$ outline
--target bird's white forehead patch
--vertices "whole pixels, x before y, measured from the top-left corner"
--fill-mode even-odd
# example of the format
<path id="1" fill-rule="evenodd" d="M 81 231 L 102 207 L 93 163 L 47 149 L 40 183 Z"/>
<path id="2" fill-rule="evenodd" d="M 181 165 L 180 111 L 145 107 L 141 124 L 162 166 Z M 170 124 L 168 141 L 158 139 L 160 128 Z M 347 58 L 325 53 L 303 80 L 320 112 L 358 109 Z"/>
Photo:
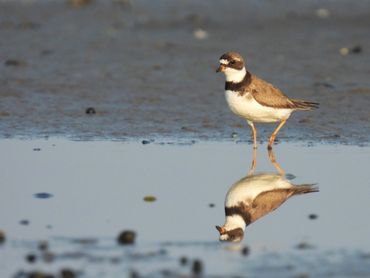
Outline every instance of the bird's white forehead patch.
<path id="1" fill-rule="evenodd" d="M 221 59 L 219 60 L 220 64 L 228 65 L 229 63 L 229 61 L 225 59 Z"/>

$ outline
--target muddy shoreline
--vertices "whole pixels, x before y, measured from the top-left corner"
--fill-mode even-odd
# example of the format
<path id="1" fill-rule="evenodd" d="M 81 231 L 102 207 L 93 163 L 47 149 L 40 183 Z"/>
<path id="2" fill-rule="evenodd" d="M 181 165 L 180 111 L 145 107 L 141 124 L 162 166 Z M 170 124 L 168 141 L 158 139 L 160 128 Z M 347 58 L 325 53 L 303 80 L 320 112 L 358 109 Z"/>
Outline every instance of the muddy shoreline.
<path id="1" fill-rule="evenodd" d="M 278 137 L 283 141 L 298 141 L 318 143 L 368 144 L 370 135 L 369 117 L 370 93 L 369 65 L 370 53 L 370 11 L 367 1 L 323 1 L 270 2 L 266 1 L 234 1 L 232 6 L 226 1 L 201 2 L 195 1 L 160 1 L 155 4 L 149 1 L 137 1 L 125 6 L 122 1 L 95 1 L 79 9 L 58 1 L 0 1 L 0 129 L 2 138 L 41 138 L 46 136 L 63 137 L 80 140 L 112 140 L 127 141 L 149 139 L 164 142 L 166 137 L 173 141 L 231 140 L 234 132 L 240 141 L 250 141 L 250 132 L 243 120 L 237 118 L 228 109 L 223 94 L 224 78 L 214 72 L 219 57 L 224 51 L 235 50 L 245 55 L 250 70 L 282 89 L 288 96 L 320 102 L 320 109 L 314 112 L 301 112 L 293 115 Z M 257 126 L 260 140 L 266 141 L 274 125 Z M 201 28 L 208 35 L 203 39 L 197 38 L 193 33 Z M 92 106 L 97 113 L 86 115 L 85 109 Z M 351 51 L 345 56 L 340 53 L 342 47 Z M 361 51 L 350 50 L 359 46 Z M 328 13 L 320 14 L 320 8 Z"/>

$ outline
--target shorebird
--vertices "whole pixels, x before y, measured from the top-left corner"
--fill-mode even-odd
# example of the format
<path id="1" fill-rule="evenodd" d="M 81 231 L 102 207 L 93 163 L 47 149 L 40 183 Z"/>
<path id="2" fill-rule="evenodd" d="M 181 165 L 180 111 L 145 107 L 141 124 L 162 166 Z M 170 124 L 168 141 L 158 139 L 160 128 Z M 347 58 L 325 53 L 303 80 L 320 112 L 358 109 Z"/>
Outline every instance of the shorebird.
<path id="1" fill-rule="evenodd" d="M 252 223 L 276 209 L 292 196 L 302 194 L 314 192 L 319 192 L 318 188 L 311 184 L 295 185 L 290 182 L 279 174 L 259 173 L 261 174 L 249 175 L 236 182 L 229 190 L 225 199 L 225 214 L 226 218 L 225 223 L 222 227 L 216 226 L 220 236 L 220 241 L 240 242 L 244 236 L 245 228 Z"/>
<path id="2" fill-rule="evenodd" d="M 222 55 L 219 60 L 220 64 L 216 72 L 224 72 L 226 77 L 225 90 L 225 97 L 231 111 L 237 115 L 245 119 L 252 129 L 253 135 L 254 148 L 258 148 L 256 140 L 257 136 L 256 129 L 253 123 L 267 123 L 280 122 L 275 130 L 270 137 L 267 149 L 271 149 L 275 139 L 278 133 L 292 113 L 297 110 L 312 110 L 318 107 L 319 103 L 302 100 L 291 99 L 285 95 L 282 91 L 275 87 L 271 84 L 261 79 L 247 71 L 245 66 L 245 62 L 242 56 L 235 52 L 229 52 Z"/>

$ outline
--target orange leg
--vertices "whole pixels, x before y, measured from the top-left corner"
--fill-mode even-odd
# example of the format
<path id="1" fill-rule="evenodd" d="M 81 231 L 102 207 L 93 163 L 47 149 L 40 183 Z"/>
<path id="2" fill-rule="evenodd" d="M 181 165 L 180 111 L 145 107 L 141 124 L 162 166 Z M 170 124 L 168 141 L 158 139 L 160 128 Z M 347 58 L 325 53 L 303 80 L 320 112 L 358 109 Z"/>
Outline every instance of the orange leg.
<path id="1" fill-rule="evenodd" d="M 253 135 L 253 141 L 254 149 L 257 149 L 257 132 L 253 122 L 248 121 L 248 124 L 251 126 Z"/>
<path id="2" fill-rule="evenodd" d="M 282 176 L 285 176 L 285 172 L 284 171 L 280 166 L 277 161 L 276 162 L 275 156 L 272 150 L 273 149 L 268 149 L 268 155 L 271 162 L 277 170 Z"/>
<path id="3" fill-rule="evenodd" d="M 286 120 L 282 120 L 275 130 L 272 134 L 269 140 L 268 149 L 272 149 L 272 146 L 278 133 L 283 126 L 286 122 Z"/>
<path id="4" fill-rule="evenodd" d="M 253 158 L 250 170 L 248 174 L 248 176 L 253 174 L 254 170 L 255 172 L 256 164 L 256 159 L 257 149 L 255 148 L 253 148 Z"/>

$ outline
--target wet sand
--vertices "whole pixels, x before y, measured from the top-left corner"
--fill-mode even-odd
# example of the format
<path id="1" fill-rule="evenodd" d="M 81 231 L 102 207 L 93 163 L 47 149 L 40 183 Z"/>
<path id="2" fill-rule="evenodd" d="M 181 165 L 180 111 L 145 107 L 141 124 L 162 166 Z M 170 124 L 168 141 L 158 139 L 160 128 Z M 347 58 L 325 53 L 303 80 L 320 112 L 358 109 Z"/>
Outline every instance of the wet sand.
<path id="1" fill-rule="evenodd" d="M 202 143 L 191 146 L 108 142 L 74 142 L 56 139 L 27 141 L 13 140 L 0 140 L 0 167 L 2 171 L 2 193 L 0 197 L 0 229 L 6 233 L 6 242 L 0 246 L 0 277 L 10 277 L 21 270 L 28 272 L 37 270 L 56 274 L 61 268 L 73 269 L 83 277 L 120 277 L 133 271 L 153 277 L 175 276 L 180 273 L 190 275 L 194 259 L 201 259 L 205 277 L 241 277 L 301 277 L 305 275 L 312 277 L 349 277 L 370 275 L 368 207 L 369 188 L 368 183 L 369 147 L 321 145 L 307 148 L 294 144 L 283 143 L 275 148 L 276 159 L 294 184 L 316 183 L 321 192 L 291 198 L 275 211 L 248 227 L 243 241 L 239 244 L 220 244 L 215 226 L 224 224 L 224 198 L 231 185 L 248 174 L 253 151 L 248 144 L 224 143 Z M 277 172 L 269 160 L 265 148 L 259 148 L 257 155 L 256 172 Z M 122 230 L 134 230 L 137 236 L 134 246 L 119 246 L 116 240 Z M 38 248 L 39 240 L 48 240 L 49 247 L 46 253 Z M 25 258 L 29 254 L 36 255 L 36 263 L 28 263 Z M 144 196 L 156 196 L 156 202 L 144 202 Z M 247 256 L 242 256 L 242 249 L 246 246 L 250 249 Z M 185 256 L 188 262 L 185 266 L 180 266 L 180 259 Z"/>
<path id="2" fill-rule="evenodd" d="M 273 83 L 291 97 L 320 102 L 322 108 L 312 113 L 295 113 L 279 136 L 282 141 L 324 142 L 362 145 L 369 143 L 370 67 L 370 11 L 368 1 L 277 1 L 233 1 L 232 5 L 227 1 L 199 2 L 195 1 L 134 1 L 129 5 L 122 4 L 123 1 L 96 1 L 77 9 L 61 1 L 0 1 L 0 136 L 4 138 L 38 138 L 46 136 L 59 136 L 82 140 L 95 140 L 104 139 L 126 141 L 142 139 L 153 139 L 157 141 L 230 140 L 234 131 L 240 141 L 250 140 L 250 131 L 246 132 L 246 123 L 229 112 L 223 96 L 224 77 L 214 72 L 220 55 L 226 51 L 235 50 L 245 55 L 249 70 Z M 270 125 L 258 126 L 260 140 L 266 141 L 274 127 Z M 200 29 L 207 32 L 205 39 L 197 39 L 193 33 Z M 84 110 L 94 106 L 96 114 L 86 115 Z M 348 55 L 340 54 L 340 48 L 348 48 Z"/>

